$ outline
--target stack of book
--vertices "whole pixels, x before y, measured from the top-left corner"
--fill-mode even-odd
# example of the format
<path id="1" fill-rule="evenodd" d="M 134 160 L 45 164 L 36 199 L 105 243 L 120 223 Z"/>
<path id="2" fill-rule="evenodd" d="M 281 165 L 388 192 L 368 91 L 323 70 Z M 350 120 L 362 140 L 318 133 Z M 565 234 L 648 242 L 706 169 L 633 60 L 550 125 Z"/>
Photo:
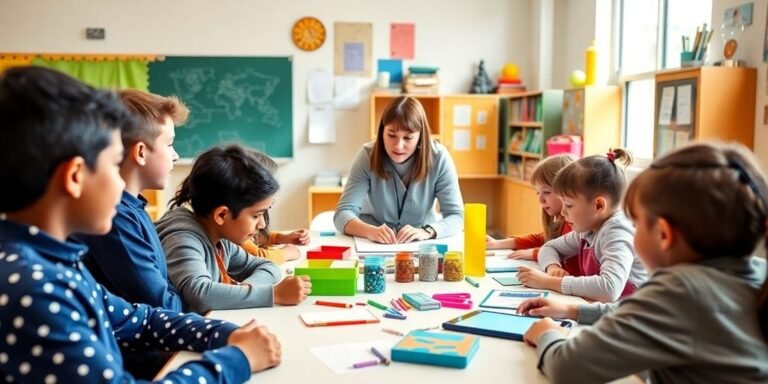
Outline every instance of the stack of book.
<path id="1" fill-rule="evenodd" d="M 412 67 L 409 68 L 409 73 L 405 78 L 403 85 L 404 92 L 410 94 L 435 94 L 439 93 L 439 86 L 440 82 L 437 74 L 438 68 L 434 67 Z"/>
<path id="2" fill-rule="evenodd" d="M 522 93 L 526 91 L 526 88 L 520 79 L 506 79 L 502 78 L 499 81 L 496 91 L 497 94 L 511 94 Z"/>
<path id="3" fill-rule="evenodd" d="M 342 177 L 339 173 L 331 172 L 320 172 L 315 175 L 314 184 L 316 186 L 337 186 L 341 185 Z"/>

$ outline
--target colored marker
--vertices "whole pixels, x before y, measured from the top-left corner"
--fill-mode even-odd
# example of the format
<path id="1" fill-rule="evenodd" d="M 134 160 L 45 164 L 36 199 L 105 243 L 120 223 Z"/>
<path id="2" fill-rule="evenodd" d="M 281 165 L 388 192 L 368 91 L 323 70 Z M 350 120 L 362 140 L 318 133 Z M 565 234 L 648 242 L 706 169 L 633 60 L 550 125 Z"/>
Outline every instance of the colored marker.
<path id="1" fill-rule="evenodd" d="M 355 369 L 367 367 L 374 366 L 379 364 L 379 360 L 372 360 L 370 361 L 360 362 L 353 364 L 353 368 L 355 368 Z"/>
<path id="2" fill-rule="evenodd" d="M 441 327 L 439 326 L 431 326 L 433 327 L 428 327 L 415 329 L 418 331 L 426 331 L 438 329 Z"/>
<path id="3" fill-rule="evenodd" d="M 325 237 L 331 237 L 335 236 L 335 232 L 333 231 L 321 231 L 320 234 L 320 236 Z"/>
<path id="4" fill-rule="evenodd" d="M 393 329 L 387 328 L 383 328 L 382 331 L 398 336 L 404 336 L 404 333 L 401 332 Z"/>
<path id="5" fill-rule="evenodd" d="M 475 287 L 479 287 L 480 285 L 479 283 L 470 277 L 466 276 L 468 277 L 465 277 L 465 281 L 474 286 Z"/>
<path id="6" fill-rule="evenodd" d="M 401 316 L 405 316 L 404 314 L 399 311 L 395 309 L 390 307 L 391 308 L 387 308 L 387 312 Z"/>
<path id="7" fill-rule="evenodd" d="M 355 305 L 360 306 L 364 306 L 368 305 L 364 302 L 358 302 L 356 303 L 355 304 Z"/>
<path id="8" fill-rule="evenodd" d="M 371 352 L 379 358 L 381 362 L 382 363 L 388 366 L 389 366 L 391 362 L 390 361 L 386 356 L 376 349 L 374 348 L 376 347 L 371 347 Z"/>
<path id="9" fill-rule="evenodd" d="M 328 306 L 332 307 L 345 308 L 352 308 L 352 304 L 346 303 L 333 302 L 329 301 L 325 301 L 317 300 L 314 305 Z"/>
<path id="10" fill-rule="evenodd" d="M 398 315 L 391 312 L 385 312 L 383 316 L 387 318 L 397 319 L 400 320 L 405 320 L 407 317 L 403 315 Z"/>
<path id="11" fill-rule="evenodd" d="M 385 306 L 372 300 L 368 300 L 367 303 L 370 305 L 382 310 L 386 311 L 388 307 Z"/>

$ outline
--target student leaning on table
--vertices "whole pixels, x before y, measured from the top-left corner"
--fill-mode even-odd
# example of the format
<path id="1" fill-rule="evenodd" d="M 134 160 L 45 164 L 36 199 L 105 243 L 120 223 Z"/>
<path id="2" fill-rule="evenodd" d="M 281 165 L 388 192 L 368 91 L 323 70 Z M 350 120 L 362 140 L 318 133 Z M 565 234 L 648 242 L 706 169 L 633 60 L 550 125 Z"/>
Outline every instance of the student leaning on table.
<path id="1" fill-rule="evenodd" d="M 348 235 L 362 237 L 376 242 L 388 244 L 447 237 L 463 231 L 464 218 L 463 203 L 459 187 L 456 169 L 452 159 L 444 146 L 431 140 L 429 127 L 423 107 L 416 98 L 401 96 L 392 101 L 383 112 L 375 141 L 364 145 L 353 161 L 347 182 L 334 216 L 334 224 L 339 231 Z M 442 218 L 434 209 L 435 197 L 439 201 Z"/>
<path id="2" fill-rule="evenodd" d="M 635 246 L 642 260 L 653 273 L 652 277 L 631 296 L 617 304 L 565 305 L 549 299 L 525 301 L 518 310 L 529 315 L 577 318 L 580 323 L 593 324 L 567 340 L 563 331 L 549 317 L 536 322 L 525 335 L 525 341 L 538 347 L 538 368 L 555 383 L 590 383 L 605 382 L 631 374 L 643 372 L 654 383 L 768 383 L 768 286 L 765 261 L 751 256 L 757 246 L 765 243 L 768 232 L 768 187 L 753 155 L 741 145 L 695 144 L 678 150 L 658 159 L 634 180 L 627 194 L 624 207 L 636 223 Z"/>

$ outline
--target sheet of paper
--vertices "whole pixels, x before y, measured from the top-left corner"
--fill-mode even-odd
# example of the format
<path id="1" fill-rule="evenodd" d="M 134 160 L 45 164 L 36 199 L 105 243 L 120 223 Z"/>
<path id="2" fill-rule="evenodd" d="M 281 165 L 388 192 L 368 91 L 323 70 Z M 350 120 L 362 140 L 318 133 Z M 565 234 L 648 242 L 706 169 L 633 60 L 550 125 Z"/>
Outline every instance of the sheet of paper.
<path id="1" fill-rule="evenodd" d="M 453 133 L 453 137 L 452 150 L 457 151 L 469 151 L 471 148 L 471 131 L 468 129 L 454 129 Z"/>
<path id="2" fill-rule="evenodd" d="M 387 357 L 391 357 L 391 349 L 399 342 L 400 338 L 390 338 L 388 339 L 381 339 L 368 342 L 360 342 L 337 344 L 324 346 L 320 346 L 311 348 L 312 353 L 330 369 L 338 374 L 345 374 L 353 372 L 363 373 L 371 369 L 380 369 L 387 366 L 381 364 L 374 366 L 356 369 L 352 368 L 355 363 L 378 359 L 371 351 L 371 347 L 375 347 L 379 351 Z"/>
<path id="3" fill-rule="evenodd" d="M 390 57 L 395 58 L 411 60 L 414 59 L 414 45 L 415 25 L 411 23 L 392 23 L 390 29 Z"/>
<path id="4" fill-rule="evenodd" d="M 314 144 L 331 143 L 336 142 L 336 133 L 334 120 L 334 113 L 333 106 L 329 103 L 325 104 L 308 105 L 308 138 L 309 142 Z"/>
<path id="5" fill-rule="evenodd" d="M 674 144 L 676 149 L 677 148 L 687 145 L 691 140 L 690 139 L 690 133 L 687 131 L 676 131 Z"/>
<path id="6" fill-rule="evenodd" d="M 658 153 L 655 155 L 657 156 L 661 155 L 675 148 L 675 131 L 668 129 L 661 129 L 661 138 L 658 144 Z"/>
<path id="7" fill-rule="evenodd" d="M 469 127 L 471 123 L 471 105 L 455 105 L 453 111 L 453 127 Z"/>
<path id="8" fill-rule="evenodd" d="M 487 146 L 487 139 L 486 135 L 477 135 L 475 141 L 475 148 L 478 150 L 485 150 Z"/>
<path id="9" fill-rule="evenodd" d="M 364 67 L 364 47 L 363 43 L 359 42 L 345 42 L 344 45 L 344 72 L 358 72 L 363 71 Z"/>
<path id="10" fill-rule="evenodd" d="M 676 122 L 678 126 L 692 124 L 691 112 L 692 108 L 692 84 L 677 86 L 676 107 Z M 681 144 L 675 144 L 678 146 Z"/>
<path id="11" fill-rule="evenodd" d="M 476 121 L 478 125 L 486 125 L 487 123 L 488 112 L 484 110 L 481 110 L 477 112 Z"/>
<path id="12" fill-rule="evenodd" d="M 460 251 L 464 251 L 463 247 L 464 233 L 460 233 L 447 238 L 426 240 L 400 244 L 382 244 L 374 242 L 365 238 L 354 237 L 355 247 L 357 253 L 394 253 L 402 251 L 406 251 L 417 252 L 421 244 L 446 244 L 449 250 Z"/>
<path id="13" fill-rule="evenodd" d="M 379 319 L 367 309 L 363 308 L 354 308 L 352 309 L 332 309 L 327 311 L 302 313 L 300 315 L 301 320 L 308 326 L 315 325 L 321 325 L 330 322 L 353 321 L 363 320 L 368 321 L 375 322 Z"/>
<path id="14" fill-rule="evenodd" d="M 354 109 L 360 104 L 360 89 L 357 77 L 337 76 L 334 82 L 334 107 L 337 109 Z"/>
<path id="15" fill-rule="evenodd" d="M 660 125 L 671 125 L 672 111 L 673 107 L 675 98 L 675 87 L 671 86 L 669 87 L 663 87 L 662 94 L 659 112 L 658 123 Z"/>
<path id="16" fill-rule="evenodd" d="M 333 75 L 328 71 L 320 69 L 310 70 L 308 74 L 307 87 L 307 102 L 313 104 L 330 103 L 333 98 Z"/>

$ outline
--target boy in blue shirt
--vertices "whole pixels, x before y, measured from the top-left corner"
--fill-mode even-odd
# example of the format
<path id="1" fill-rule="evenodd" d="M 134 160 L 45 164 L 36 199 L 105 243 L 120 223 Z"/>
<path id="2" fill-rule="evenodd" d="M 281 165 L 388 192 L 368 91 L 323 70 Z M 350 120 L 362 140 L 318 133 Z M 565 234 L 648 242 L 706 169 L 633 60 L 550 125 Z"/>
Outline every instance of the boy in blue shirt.
<path id="1" fill-rule="evenodd" d="M 147 201 L 140 193 L 146 189 L 164 189 L 178 156 L 173 147 L 176 125 L 184 124 L 190 111 L 175 97 L 164 97 L 133 89 L 125 89 L 118 92 L 118 96 L 137 121 L 137 129 L 120 131 L 125 154 L 120 167 L 120 173 L 125 185 L 110 232 L 105 236 L 93 235 L 76 235 L 76 239 L 88 246 L 89 252 L 82 257 L 84 263 L 99 284 L 112 293 L 132 303 L 143 303 L 177 312 L 184 309 L 181 297 L 169 279 L 165 255 L 153 223 L 145 209 Z M 135 376 L 141 378 L 152 378 L 172 355 L 162 352 L 152 353 L 123 350 L 125 368 Z"/>
<path id="2" fill-rule="evenodd" d="M 58 72 L 38 67 L 8 69 L 0 80 L 0 177 L 8 186 L 0 189 L 0 296 L 0 367 L 0 375 L 5 381 L 58 382 L 134 381 L 125 371 L 118 344 L 130 349 L 175 351 L 179 350 L 206 351 L 201 360 L 188 363 L 162 378 L 171 382 L 243 382 L 251 373 L 280 364 L 281 348 L 275 337 L 252 321 L 241 328 L 229 323 L 128 302 L 110 293 L 99 285 L 79 260 L 88 248 L 66 239 L 75 232 L 102 234 L 109 232 L 124 183 L 118 171 L 123 155 L 119 129 L 133 130 L 134 123 L 128 112 L 113 93 L 92 88 Z"/>
<path id="3" fill-rule="evenodd" d="M 82 235 L 75 237 L 89 246 L 89 252 L 83 258 L 86 266 L 100 284 L 111 292 L 130 302 L 143 303 L 179 312 L 184 308 L 181 297 L 169 280 L 165 255 L 153 223 L 145 210 L 147 200 L 139 193 L 146 189 L 161 190 L 165 188 L 174 163 L 179 158 L 173 147 L 176 125 L 181 125 L 186 121 L 189 111 L 176 97 L 165 97 L 131 89 L 118 91 L 118 96 L 138 120 L 138 129 L 132 131 L 122 130 L 121 135 L 125 156 L 120 166 L 120 174 L 126 185 L 112 223 L 112 228 L 106 236 Z"/>

